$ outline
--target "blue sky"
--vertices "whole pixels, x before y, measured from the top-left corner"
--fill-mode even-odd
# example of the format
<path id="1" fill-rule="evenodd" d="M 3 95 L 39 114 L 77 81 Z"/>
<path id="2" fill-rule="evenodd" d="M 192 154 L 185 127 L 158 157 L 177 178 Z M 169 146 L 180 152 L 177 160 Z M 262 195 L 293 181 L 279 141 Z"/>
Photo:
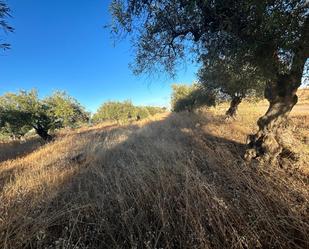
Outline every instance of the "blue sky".
<path id="1" fill-rule="evenodd" d="M 136 105 L 155 105 L 168 106 L 170 98 L 170 85 L 175 82 L 182 83 L 191 83 L 196 77 L 196 66 L 188 65 L 180 70 L 175 79 L 170 79 L 165 74 L 151 79 L 145 76 L 134 76 L 128 67 L 129 63 L 133 61 L 133 52 L 128 41 L 118 42 L 115 47 L 108 30 L 102 27 L 110 21 L 108 10 L 109 0 L 6 0 L 12 11 L 13 18 L 9 19 L 9 23 L 15 28 L 15 33 L 0 37 L 10 43 L 13 48 L 6 52 L 0 52 L 0 94 L 9 91 L 37 88 L 41 96 L 45 96 L 56 90 L 64 90 L 74 97 L 90 111 L 95 111 L 100 104 L 108 100 L 120 100 L 131 99 Z"/>

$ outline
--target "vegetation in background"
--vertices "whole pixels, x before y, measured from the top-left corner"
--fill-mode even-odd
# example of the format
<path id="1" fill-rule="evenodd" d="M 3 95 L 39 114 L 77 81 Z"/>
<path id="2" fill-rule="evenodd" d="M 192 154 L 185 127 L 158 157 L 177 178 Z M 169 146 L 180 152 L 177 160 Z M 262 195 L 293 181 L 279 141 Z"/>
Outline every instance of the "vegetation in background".
<path id="1" fill-rule="evenodd" d="M 155 114 L 164 112 L 163 108 L 158 107 L 146 106 L 134 106 L 131 101 L 126 100 L 122 102 L 118 101 L 110 101 L 103 104 L 99 107 L 98 111 L 94 114 L 93 118 L 93 122 L 97 123 L 99 122 L 108 121 L 125 122 L 131 120 L 136 120 L 143 119 Z"/>
<path id="2" fill-rule="evenodd" d="M 265 79 L 265 96 L 269 103 L 269 108 L 263 117 L 258 120 L 259 131 L 254 135 L 250 136 L 249 149 L 245 155 L 248 160 L 259 157 L 275 159 L 284 151 L 285 146 L 281 138 L 283 125 L 287 117 L 297 101 L 296 92 L 300 85 L 306 61 L 309 56 L 309 16 L 307 0 L 276 0 L 272 1 L 264 0 L 247 0 L 231 1 L 219 0 L 215 1 L 197 0 L 188 1 L 176 0 L 169 1 L 163 0 L 154 1 L 150 0 L 113 0 L 110 7 L 113 17 L 112 30 L 115 35 L 119 34 L 123 31 L 131 35 L 133 45 L 136 49 L 136 56 L 133 71 L 138 74 L 146 72 L 160 71 L 163 69 L 171 74 L 175 74 L 175 67 L 179 61 L 187 57 L 186 51 L 190 50 L 196 53 L 196 60 L 208 60 L 210 64 L 218 58 L 237 58 L 241 63 L 240 67 L 247 64 L 251 67 L 256 68 L 258 73 Z"/>
<path id="3" fill-rule="evenodd" d="M 80 104 L 74 99 L 62 92 L 56 92 L 51 96 L 44 99 L 39 99 L 38 94 L 36 90 L 28 91 L 21 91 L 18 93 L 8 93 L 0 97 L 0 133 L 19 137 L 23 136 L 32 129 L 43 139 L 47 141 L 51 140 L 52 138 L 49 131 L 68 126 L 73 126 L 79 123 L 86 122 L 88 119 L 88 115 Z"/>
<path id="4" fill-rule="evenodd" d="M 208 91 L 208 89 L 204 87 L 200 84 L 195 83 L 191 85 L 179 84 L 173 84 L 172 87 L 171 103 L 172 111 L 178 112 L 182 111 L 186 111 L 185 110 L 190 112 L 197 108 L 201 107 L 202 106 L 211 106 L 215 105 L 216 98 L 214 92 Z"/>
<path id="5" fill-rule="evenodd" d="M 153 116 L 154 115 L 159 113 L 163 113 L 166 112 L 166 108 L 164 107 L 149 106 L 145 106 L 146 109 L 148 110 L 149 114 Z"/>
<path id="6" fill-rule="evenodd" d="M 11 10 L 10 9 L 7 5 L 6 3 L 1 0 L 0 1 L 0 36 L 1 38 L 1 33 L 3 30 L 3 33 L 12 32 L 15 30 L 8 24 L 6 20 L 10 15 Z M 0 43 L 0 49 L 6 49 L 10 48 L 10 44 L 6 43 Z"/>

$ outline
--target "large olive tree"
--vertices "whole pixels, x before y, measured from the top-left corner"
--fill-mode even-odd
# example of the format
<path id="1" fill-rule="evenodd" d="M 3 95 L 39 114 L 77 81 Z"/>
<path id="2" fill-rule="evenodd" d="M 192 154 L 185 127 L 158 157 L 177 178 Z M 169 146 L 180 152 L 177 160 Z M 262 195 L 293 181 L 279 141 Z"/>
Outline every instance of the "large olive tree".
<path id="1" fill-rule="evenodd" d="M 280 127 L 297 101 L 296 91 L 300 85 L 306 61 L 309 55 L 309 20 L 308 1 L 303 0 L 169 0 L 113 0 L 111 4 L 111 11 L 115 21 L 112 27 L 113 33 L 118 34 L 121 30 L 131 34 L 136 54 L 134 70 L 137 73 L 163 68 L 169 72 L 173 72 L 178 61 L 184 57 L 189 46 L 196 52 L 196 59 L 200 59 L 202 55 L 212 57 L 236 56 L 252 66 L 256 66 L 266 79 L 265 96 L 269 102 L 269 108 L 265 114 L 258 122 L 259 130 L 257 134 L 251 137 L 250 145 L 251 149 L 246 155 L 248 159 L 267 154 L 273 155 L 281 152 L 282 146 L 280 139 Z"/>

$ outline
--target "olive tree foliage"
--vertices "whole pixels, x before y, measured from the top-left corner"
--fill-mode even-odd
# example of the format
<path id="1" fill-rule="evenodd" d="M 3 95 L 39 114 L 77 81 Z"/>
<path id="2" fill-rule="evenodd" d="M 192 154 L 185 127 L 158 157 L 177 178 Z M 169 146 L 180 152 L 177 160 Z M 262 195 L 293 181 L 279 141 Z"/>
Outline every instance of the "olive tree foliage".
<path id="1" fill-rule="evenodd" d="M 51 96 L 47 97 L 44 101 L 49 107 L 50 108 L 50 112 L 56 117 L 58 121 L 60 121 L 63 127 L 71 127 L 73 128 L 89 121 L 90 117 L 89 113 L 85 111 L 84 107 L 75 99 L 64 92 L 59 91 L 55 91 Z"/>
<path id="2" fill-rule="evenodd" d="M 32 129 L 43 139 L 49 142 L 52 138 L 49 132 L 58 128 L 64 127 L 68 125 L 72 125 L 78 121 L 82 122 L 87 114 L 86 114 L 81 106 L 77 104 L 77 102 L 65 94 L 57 92 L 53 95 L 45 99 L 39 99 L 38 94 L 36 90 L 29 91 L 21 91 L 18 93 L 7 93 L 0 97 L 0 132 L 12 136 L 22 136 Z"/>
<path id="3" fill-rule="evenodd" d="M 13 107 L 3 107 L 1 101 L 0 112 L 0 136 L 5 138 L 9 137 L 16 138 L 20 138 L 24 136 L 31 128 L 26 122 L 26 120 L 28 117 L 25 113 L 15 109 L 15 111 Z"/>
<path id="4" fill-rule="evenodd" d="M 0 49 L 7 49 L 11 46 L 7 43 L 5 43 L 1 42 L 1 34 L 11 32 L 13 32 L 14 29 L 6 22 L 7 18 L 10 17 L 10 13 L 11 11 L 7 4 L 3 1 L 0 0 Z"/>
<path id="5" fill-rule="evenodd" d="M 211 63 L 216 58 L 229 58 L 234 57 L 242 59 L 243 63 L 258 68 L 258 72 L 265 78 L 266 85 L 264 94 L 269 102 L 269 109 L 258 121 L 259 131 L 254 136 L 250 136 L 249 148 L 246 159 L 270 155 L 275 157 L 281 153 L 284 147 L 280 138 L 281 126 L 297 101 L 296 91 L 300 85 L 306 61 L 309 55 L 309 13 L 307 0 L 169 0 L 113 0 L 111 4 L 111 10 L 114 20 L 112 31 L 116 34 L 123 31 L 132 35 L 133 45 L 136 50 L 134 71 L 139 74 L 162 66 L 167 71 L 173 73 L 178 61 L 183 58 L 188 47 L 194 52 L 198 61 L 203 55 L 203 61 L 207 60 Z"/>
<path id="6" fill-rule="evenodd" d="M 192 112 L 193 110 L 202 106 L 214 106 L 216 101 L 216 99 L 215 95 L 213 91 L 210 91 L 202 85 L 200 84 L 195 83 L 191 85 L 181 84 L 173 84 L 172 87 L 171 103 L 172 111 L 176 112 L 187 111 Z"/>
<path id="7" fill-rule="evenodd" d="M 206 59 L 198 73 L 199 82 L 211 91 L 218 92 L 217 97 L 220 97 L 224 99 L 227 97 L 231 100 L 229 109 L 227 110 L 226 115 L 230 117 L 236 117 L 238 106 L 244 98 L 248 96 L 258 98 L 262 98 L 265 86 L 265 79 L 257 67 L 253 66 L 249 63 L 243 62 L 241 58 L 233 57 L 231 58 L 223 57 L 210 60 Z"/>
<path id="8" fill-rule="evenodd" d="M 164 0 L 155 1 L 151 0 L 142 1 L 128 0 L 113 0 L 110 6 L 110 9 L 114 18 L 111 26 L 113 34 L 117 36 L 128 33 L 131 35 L 134 48 L 136 52 L 135 62 L 132 67 L 134 73 L 138 74 L 155 70 L 164 70 L 173 75 L 175 67 L 179 59 L 183 59 L 186 53 L 186 46 L 193 37 L 192 32 L 195 32 L 190 27 L 194 28 L 190 23 L 195 19 L 194 14 L 194 10 L 186 10 L 187 6 L 181 6 L 180 1 L 170 0 L 172 1 Z"/>

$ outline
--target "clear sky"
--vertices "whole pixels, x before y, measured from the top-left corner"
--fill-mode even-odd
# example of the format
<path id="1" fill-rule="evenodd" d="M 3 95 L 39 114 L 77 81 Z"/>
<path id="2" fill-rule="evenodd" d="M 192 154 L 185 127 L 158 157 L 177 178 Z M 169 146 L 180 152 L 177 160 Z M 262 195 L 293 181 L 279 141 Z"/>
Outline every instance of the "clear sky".
<path id="1" fill-rule="evenodd" d="M 115 47 L 108 30 L 102 27 L 110 22 L 108 10 L 109 0 L 6 0 L 12 11 L 12 18 L 7 21 L 15 28 L 15 33 L 0 38 L 11 44 L 12 49 L 5 52 L 0 51 L 0 94 L 9 91 L 15 92 L 21 89 L 28 90 L 34 88 L 38 90 L 41 96 L 45 96 L 56 90 L 64 90 L 74 97 L 90 111 L 95 111 L 100 104 L 108 100 L 120 100 L 131 99 L 136 105 L 153 105 L 168 106 L 170 98 L 170 85 L 175 82 L 182 83 L 191 83 L 196 77 L 196 66 L 189 65 L 180 69 L 176 79 L 170 79 L 165 75 L 161 75 L 156 79 L 150 79 L 145 76 L 134 76 L 128 67 L 129 63 L 133 61 L 133 52 L 128 41 L 118 42 Z"/>

